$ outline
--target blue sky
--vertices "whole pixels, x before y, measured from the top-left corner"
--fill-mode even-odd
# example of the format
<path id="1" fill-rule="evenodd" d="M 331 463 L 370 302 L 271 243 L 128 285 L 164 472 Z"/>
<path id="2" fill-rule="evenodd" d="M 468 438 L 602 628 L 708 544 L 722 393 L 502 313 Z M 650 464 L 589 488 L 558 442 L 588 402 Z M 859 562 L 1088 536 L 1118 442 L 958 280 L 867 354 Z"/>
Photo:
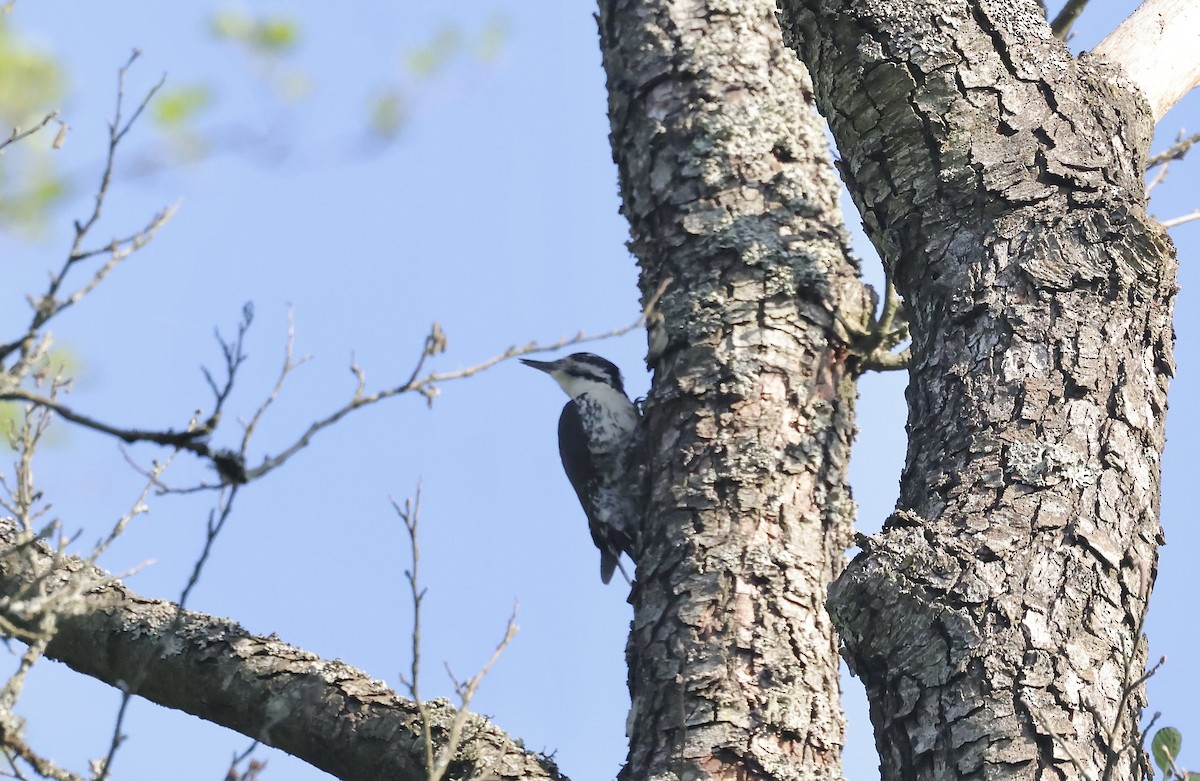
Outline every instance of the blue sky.
<path id="1" fill-rule="evenodd" d="M 123 236 L 165 205 L 182 200 L 179 214 L 152 243 L 53 328 L 57 339 L 84 358 L 72 405 L 119 424 L 176 427 L 210 400 L 199 365 L 218 366 L 213 326 L 230 333 L 246 300 L 256 305 L 249 357 L 228 412 L 248 416 L 270 389 L 282 359 L 288 306 L 294 311 L 298 352 L 314 357 L 293 376 L 263 423 L 254 453 L 278 453 L 312 420 L 340 406 L 352 394 L 351 353 L 376 389 L 405 379 L 432 321 L 440 321 L 450 340 L 434 369 L 468 366 L 516 344 L 623 326 L 637 316 L 636 267 L 627 251 L 607 137 L 606 98 L 590 2 L 359 3 L 349 10 L 324 4 L 255 4 L 255 11 L 292 12 L 303 27 L 302 43 L 291 62 L 314 82 L 307 102 L 280 110 L 243 56 L 207 35 L 208 4 L 21 2 L 10 15 L 11 25 L 62 58 L 72 86 L 60 109 L 73 128 L 61 164 L 88 184 L 98 175 L 116 71 L 134 46 L 144 51 L 127 86 L 137 96 L 166 72 L 169 86 L 203 82 L 219 90 L 210 121 L 248 125 L 290 145 L 290 155 L 270 165 L 233 153 L 142 177 L 122 168 L 97 237 Z M 408 665 L 407 545 L 388 498 L 402 499 L 423 480 L 422 565 L 427 587 L 424 692 L 451 696 L 440 662 L 467 676 L 489 656 L 515 599 L 521 631 L 483 685 L 474 706 L 534 749 L 552 752 L 576 781 L 612 778 L 625 757 L 625 639 L 631 614 L 621 587 L 599 584 L 596 553 L 556 454 L 555 427 L 562 394 L 548 379 L 512 362 L 469 380 L 447 384 L 431 410 L 419 397 L 394 399 L 325 431 L 285 469 L 245 489 L 190 605 L 329 657 L 338 657 L 394 685 Z M 1163 515 L 1167 535 L 1150 622 L 1151 654 L 1171 657 L 1150 687 L 1151 707 L 1188 737 L 1200 734 L 1194 673 L 1200 664 L 1191 622 L 1193 555 L 1200 541 L 1190 511 L 1196 429 L 1195 264 L 1200 222 L 1173 230 L 1182 263 L 1177 326 L 1179 375 L 1172 385 Z M 142 483 L 108 438 L 63 428 L 36 466 L 41 484 L 68 529 L 84 529 L 80 544 L 96 539 L 135 501 Z M 464 62 L 417 89 L 412 118 L 394 147 L 363 155 L 360 131 L 372 90 L 397 74 L 403 53 L 451 22 L 469 35 L 498 13 L 508 21 L 502 57 L 486 66 Z M 75 769 L 106 752 L 118 693 L 47 661 L 34 670 L 22 707 L 32 744 Z M 141 701 L 133 705 L 115 772 L 118 778 L 218 779 L 246 738 Z M 120 573 L 152 560 L 127 582 L 144 595 L 175 599 L 202 544 L 206 498 L 157 497 L 102 563 Z M 876 530 L 893 505 L 904 448 L 903 375 L 864 377 L 852 474 L 862 531 Z M 85 187 L 36 242 L 1 238 L 7 283 L 0 328 L 7 335 L 24 322 L 23 293 L 37 290 L 70 244 L 70 221 L 90 207 Z M 861 688 L 847 681 L 848 778 L 877 778 L 877 764 Z M 1152 211 L 1168 218 L 1195 209 L 1197 160 L 1182 164 L 1157 191 Z M 642 333 L 637 332 L 593 348 L 620 364 L 635 395 L 648 389 Z M 1095 44 L 1136 2 L 1093 3 L 1078 26 L 1076 50 Z M 1181 127 L 1200 128 L 1200 98 L 1192 94 L 1160 124 L 1161 149 Z M 264 749 L 269 778 L 316 779 L 327 776 L 281 753 Z M 156 136 L 147 123 L 131 133 L 127 161 L 146 151 Z M 183 484 L 205 472 L 183 456 L 166 478 Z M 155 451 L 136 447 L 132 455 L 148 463 Z"/>

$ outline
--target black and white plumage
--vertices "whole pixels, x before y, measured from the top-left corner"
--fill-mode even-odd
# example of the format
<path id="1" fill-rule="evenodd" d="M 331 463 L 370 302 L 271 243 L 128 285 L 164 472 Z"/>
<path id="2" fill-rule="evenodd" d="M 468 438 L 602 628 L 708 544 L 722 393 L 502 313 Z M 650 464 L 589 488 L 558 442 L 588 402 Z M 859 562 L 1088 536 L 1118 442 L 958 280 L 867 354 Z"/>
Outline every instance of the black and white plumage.
<path id="1" fill-rule="evenodd" d="M 631 552 L 639 511 L 636 448 L 639 413 L 624 391 L 623 380 L 617 367 L 605 359 L 590 353 L 575 353 L 564 358 L 550 362 L 522 359 L 522 363 L 549 374 L 570 397 L 560 416 L 558 428 L 560 456 L 567 475 L 587 516 L 592 537 L 601 554 L 601 579 L 607 585 L 618 566 L 628 582 L 628 577 L 620 563 L 621 552 Z"/>

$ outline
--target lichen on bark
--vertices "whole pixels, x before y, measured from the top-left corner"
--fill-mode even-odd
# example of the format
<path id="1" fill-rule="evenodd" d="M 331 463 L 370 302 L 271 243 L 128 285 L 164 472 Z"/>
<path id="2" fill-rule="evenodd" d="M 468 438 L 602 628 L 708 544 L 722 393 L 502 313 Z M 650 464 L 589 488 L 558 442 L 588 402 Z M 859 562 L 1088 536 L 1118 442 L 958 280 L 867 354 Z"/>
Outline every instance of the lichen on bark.
<path id="1" fill-rule="evenodd" d="M 782 7 L 797 50 L 812 70 L 818 99 L 843 154 L 842 168 L 870 235 L 906 299 L 913 336 L 909 399 L 909 445 L 897 513 L 864 548 L 832 590 L 830 605 L 852 667 L 867 686 L 885 778 L 1037 777 L 1048 772 L 1130 775 L 1143 760 L 1136 746 L 1142 691 L 1136 684 L 1146 653 L 1140 631 L 1162 537 L 1158 519 L 1159 470 L 1171 354 L 1176 265 L 1172 245 L 1145 209 L 1141 174 L 1152 125 L 1147 105 L 1102 60 L 1072 56 L 1051 33 L 1036 3 L 1013 0 L 878 3 L 786 0 Z"/>
<path id="2" fill-rule="evenodd" d="M 670 277 L 650 334 L 654 388 L 646 406 L 653 483 L 632 603 L 635 613 L 628 649 L 631 694 L 630 757 L 622 778 L 723 777 L 786 779 L 839 779 L 842 731 L 836 642 L 823 605 L 828 584 L 842 567 L 854 509 L 845 473 L 853 431 L 854 375 L 850 352 L 832 336 L 833 310 L 869 311 L 871 304 L 842 229 L 829 155 L 805 70 L 783 44 L 771 2 L 605 0 L 598 20 L 608 80 L 614 157 L 620 172 L 623 205 L 647 295 Z"/>

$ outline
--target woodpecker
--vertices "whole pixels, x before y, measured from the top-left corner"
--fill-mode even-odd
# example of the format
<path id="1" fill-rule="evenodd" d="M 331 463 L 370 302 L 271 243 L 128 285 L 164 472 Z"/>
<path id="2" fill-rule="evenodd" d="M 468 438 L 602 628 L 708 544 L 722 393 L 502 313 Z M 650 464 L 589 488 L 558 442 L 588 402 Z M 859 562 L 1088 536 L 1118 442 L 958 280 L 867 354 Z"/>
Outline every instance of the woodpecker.
<path id="1" fill-rule="evenodd" d="M 521 363 L 549 374 L 570 397 L 560 416 L 558 428 L 560 456 L 566 473 L 587 516 L 592 539 L 601 552 L 600 574 L 603 583 L 608 584 L 618 567 L 628 583 L 629 577 L 620 563 L 621 552 L 630 552 L 638 521 L 639 505 L 637 450 L 639 412 L 624 391 L 622 376 L 617 367 L 606 359 L 590 353 L 576 353 L 551 362 L 521 359 Z"/>

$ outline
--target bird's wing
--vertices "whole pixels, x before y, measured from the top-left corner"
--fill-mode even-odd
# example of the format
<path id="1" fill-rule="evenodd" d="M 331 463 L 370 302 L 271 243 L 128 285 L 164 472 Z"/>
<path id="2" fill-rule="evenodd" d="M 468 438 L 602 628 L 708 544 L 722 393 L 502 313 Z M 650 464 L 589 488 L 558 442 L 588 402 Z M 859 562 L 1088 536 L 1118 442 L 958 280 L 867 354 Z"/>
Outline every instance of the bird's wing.
<path id="1" fill-rule="evenodd" d="M 572 400 L 565 405 L 560 416 L 558 429 L 560 456 L 566 473 L 588 518 L 590 532 L 594 543 L 601 553 L 601 579 L 607 585 L 619 563 L 622 543 L 618 540 L 611 540 L 596 516 L 592 501 L 599 487 L 593 457 L 587 445 L 587 436 L 580 417 L 577 404 Z"/>
<path id="2" fill-rule="evenodd" d="M 577 404 L 572 400 L 565 405 L 559 418 L 558 431 L 560 455 L 564 469 L 581 503 L 590 515 L 591 511 L 588 500 L 595 490 L 594 480 L 595 469 L 591 452 L 587 445 L 587 436 L 582 423 Z"/>

